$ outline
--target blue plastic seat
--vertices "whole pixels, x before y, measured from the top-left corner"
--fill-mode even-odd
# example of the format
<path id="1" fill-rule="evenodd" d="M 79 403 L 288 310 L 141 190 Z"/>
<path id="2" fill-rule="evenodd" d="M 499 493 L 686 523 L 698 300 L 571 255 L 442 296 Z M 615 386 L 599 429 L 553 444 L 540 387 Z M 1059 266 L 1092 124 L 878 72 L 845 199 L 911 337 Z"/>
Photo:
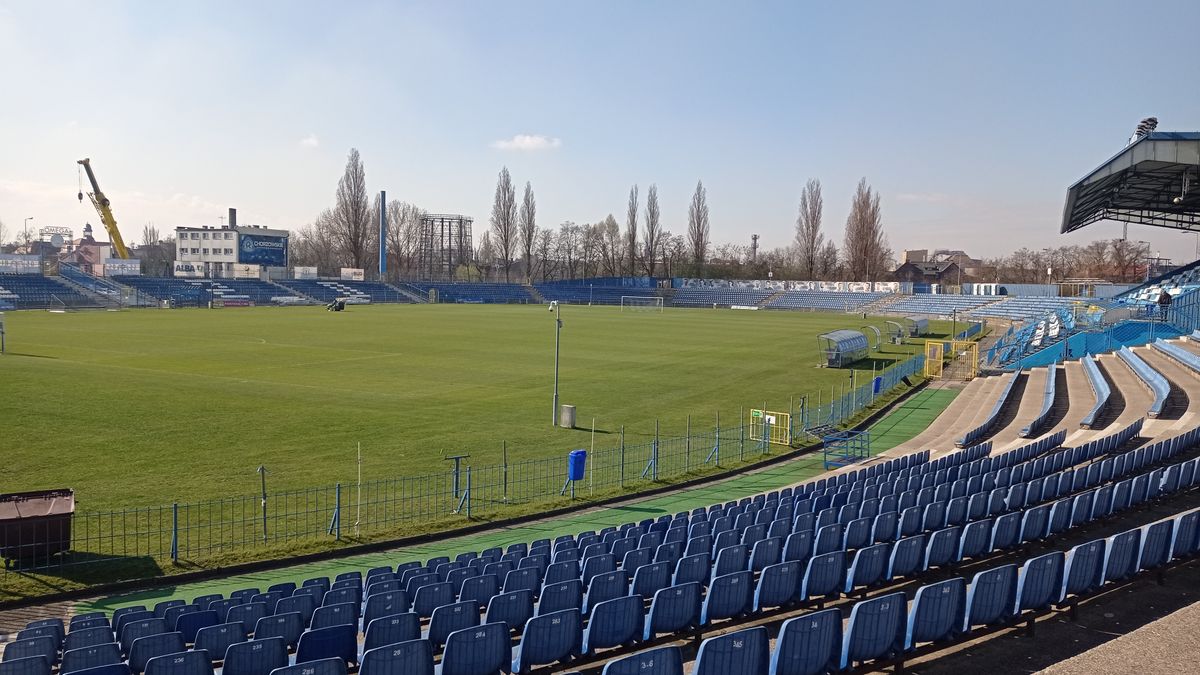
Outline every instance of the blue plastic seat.
<path id="1" fill-rule="evenodd" d="M 173 599 L 169 600 L 161 601 L 154 605 L 153 610 L 155 618 L 165 618 L 167 610 L 176 607 L 180 607 L 187 604 L 185 600 L 181 599 Z"/>
<path id="2" fill-rule="evenodd" d="M 435 674 L 434 663 L 434 649 L 429 640 L 417 639 L 365 650 L 359 671 L 360 675 L 431 675 Z"/>
<path id="3" fill-rule="evenodd" d="M 609 573 L 616 571 L 616 562 L 613 554 L 603 554 L 597 555 L 584 559 L 582 565 L 581 578 L 586 586 L 594 576 Z"/>
<path id="4" fill-rule="evenodd" d="M 683 556 L 676 565 L 673 579 L 676 585 L 691 582 L 696 582 L 703 586 L 707 586 L 710 577 L 711 567 L 711 555 L 707 552 Z"/>
<path id="5" fill-rule="evenodd" d="M 907 617 L 906 632 L 904 648 L 911 651 L 918 643 L 939 642 L 953 639 L 962 628 L 966 599 L 966 581 L 957 577 L 940 582 L 920 587 L 917 591 Z"/>
<path id="6" fill-rule="evenodd" d="M 955 526 L 933 531 L 929 536 L 921 569 L 928 569 L 945 565 L 953 561 L 958 551 L 962 528 Z"/>
<path id="7" fill-rule="evenodd" d="M 1200 511 L 1193 511 L 1181 515 L 1175 519 L 1175 526 L 1172 538 L 1172 558 L 1177 560 L 1193 556 L 1200 546 L 1200 541 L 1197 534 L 1200 533 Z"/>
<path id="8" fill-rule="evenodd" d="M 1174 527 L 1174 520 L 1169 519 L 1147 525 L 1142 527 L 1142 540 L 1139 555 L 1138 570 L 1150 570 L 1158 568 L 1164 565 L 1170 560 L 1172 532 Z"/>
<path id="9" fill-rule="evenodd" d="M 502 622 L 509 626 L 510 630 L 519 633 L 523 628 L 526 622 L 533 616 L 534 608 L 533 593 L 527 589 L 511 593 L 500 594 L 491 598 L 487 607 L 485 619 L 485 623 L 493 623 Z"/>
<path id="10" fill-rule="evenodd" d="M 476 600 L 481 606 L 485 606 L 491 598 L 500 592 L 499 578 L 493 574 L 482 574 L 475 577 L 464 579 L 458 595 L 460 601 L 467 600 Z"/>
<path id="11" fill-rule="evenodd" d="M 817 599 L 839 594 L 844 584 L 846 569 L 845 560 L 846 556 L 844 551 L 835 551 L 814 556 L 808 562 L 798 593 L 797 600 L 802 602 L 812 599 Z"/>
<path id="12" fill-rule="evenodd" d="M 345 624 L 310 630 L 302 634 L 296 652 L 296 664 L 336 657 L 347 663 L 357 663 L 358 656 L 357 647 L 357 626 Z"/>
<path id="13" fill-rule="evenodd" d="M 106 626 L 97 626 L 97 627 L 73 630 L 65 636 L 62 649 L 67 650 L 77 649 L 114 642 L 113 632 Z"/>
<path id="14" fill-rule="evenodd" d="M 1137 559 L 1141 538 L 1141 529 L 1133 529 L 1108 538 L 1106 543 L 1103 578 L 1107 582 L 1124 580 L 1137 572 Z"/>
<path id="15" fill-rule="evenodd" d="M 60 670 L 63 674 L 84 669 L 124 662 L 123 661 L 118 644 L 110 643 L 68 650 L 63 653 Z"/>
<path id="16" fill-rule="evenodd" d="M 381 617 L 408 612 L 410 608 L 409 599 L 406 592 L 401 590 L 387 591 L 368 596 L 363 616 L 363 625 L 368 625 L 374 620 Z"/>
<path id="17" fill-rule="evenodd" d="M 448 604 L 436 608 L 430 621 L 428 632 L 428 638 L 435 648 L 441 648 L 450 633 L 479 625 L 479 605 L 473 600 L 463 602 Z"/>
<path id="18" fill-rule="evenodd" d="M 226 651 L 222 669 L 222 675 L 268 675 L 271 671 L 288 665 L 288 648 L 281 638 L 269 638 L 260 640 L 230 644 Z"/>
<path id="19" fill-rule="evenodd" d="M 145 670 L 146 675 L 213 675 L 213 669 L 212 662 L 208 651 L 200 650 L 163 655 L 152 658 L 147 662 Z"/>
<path id="20" fill-rule="evenodd" d="M 143 673 L 149 660 L 155 657 L 182 652 L 187 649 L 181 633 L 171 632 L 145 636 L 135 639 L 130 647 L 128 664 L 134 674 Z"/>
<path id="21" fill-rule="evenodd" d="M 510 671 L 511 661 L 511 643 L 508 626 L 503 623 L 486 623 L 479 626 L 453 632 L 447 637 L 439 675 L 490 675 L 502 671 L 506 673 Z"/>
<path id="22" fill-rule="evenodd" d="M 583 581 L 577 578 L 547 586 L 543 590 L 537 606 L 537 614 L 544 614 L 569 609 L 582 609 L 583 597 Z"/>
<path id="23" fill-rule="evenodd" d="M 701 612 L 701 625 L 708 625 L 717 620 L 738 617 L 748 611 L 751 607 L 753 588 L 753 575 L 748 569 L 715 577 L 705 597 Z"/>
<path id="24" fill-rule="evenodd" d="M 78 616 L 72 618 L 68 635 L 73 632 L 78 632 L 99 627 L 106 628 L 111 630 L 111 626 L 108 618 L 103 616 L 99 617 L 95 617 L 78 620 Z"/>
<path id="25" fill-rule="evenodd" d="M 767 631 L 761 626 L 705 639 L 700 645 L 692 675 L 746 675 L 769 672 L 769 645 Z"/>
<path id="26" fill-rule="evenodd" d="M 420 617 L 411 611 L 378 618 L 371 621 L 367 626 L 365 633 L 364 650 L 417 639 L 421 637 Z"/>
<path id="27" fill-rule="evenodd" d="M 644 597 L 652 597 L 657 591 L 670 585 L 673 564 L 665 562 L 657 562 L 643 565 L 635 569 L 633 575 L 633 581 L 630 593 Z"/>
<path id="28" fill-rule="evenodd" d="M 60 646 L 63 642 L 65 633 L 61 619 L 45 619 L 33 621 L 27 624 L 25 628 L 17 633 L 16 639 L 23 639 L 37 637 L 52 637 Z"/>
<path id="29" fill-rule="evenodd" d="M 433 610 L 437 607 L 455 602 L 454 586 L 448 582 L 438 582 L 422 586 L 417 590 L 413 600 L 412 610 L 423 618 L 431 617 Z M 529 569 L 524 571 L 532 572 L 534 581 L 536 579 L 536 570 Z"/>
<path id="30" fill-rule="evenodd" d="M 1064 570 L 1064 553 L 1056 551 L 1029 559 L 1021 567 L 1018 576 L 1016 606 L 1017 612 L 1043 609 L 1061 600 L 1063 574 Z"/>
<path id="31" fill-rule="evenodd" d="M 627 571 L 622 570 L 615 572 L 602 574 L 592 578 L 591 582 L 587 584 L 587 588 L 583 610 L 584 615 L 589 613 L 592 606 L 601 602 L 628 594 L 630 577 Z"/>
<path id="32" fill-rule="evenodd" d="M 605 665 L 601 675 L 683 675 L 683 667 L 682 658 L 679 648 L 674 646 L 668 646 L 652 649 L 621 658 L 608 661 Z"/>
<path id="33" fill-rule="evenodd" d="M 124 623 L 119 634 L 119 643 L 124 653 L 128 654 L 133 642 L 138 638 L 168 632 L 165 620 L 161 618 L 146 618 Z"/>
<path id="34" fill-rule="evenodd" d="M 854 664 L 898 655 L 903 650 L 906 630 L 905 618 L 907 605 L 904 593 L 894 593 L 858 602 L 852 607 L 842 644 L 841 667 L 846 670 Z"/>
<path id="35" fill-rule="evenodd" d="M 194 649 L 207 651 L 216 660 L 222 660 L 230 645 L 246 641 L 245 631 L 240 623 L 225 623 L 203 628 L 197 632 Z"/>
<path id="36" fill-rule="evenodd" d="M 241 622 L 247 634 L 251 632 L 259 619 L 266 615 L 266 608 L 264 603 L 247 603 L 230 607 L 225 617 L 224 623 Z"/>
<path id="37" fill-rule="evenodd" d="M 29 656 L 29 657 L 13 658 L 0 662 L 0 675 L 50 675 L 52 668 L 44 656 Z"/>
<path id="38" fill-rule="evenodd" d="M 775 650 L 771 654 L 769 675 L 816 675 L 838 671 L 842 641 L 842 617 L 840 609 L 832 608 L 798 616 L 788 620 L 781 626 Z"/>
<path id="39" fill-rule="evenodd" d="M 255 639 L 274 637 L 282 638 L 289 648 L 297 647 L 300 636 L 304 630 L 301 614 L 295 612 L 284 614 L 280 614 L 264 617 L 258 621 L 255 627 L 254 634 Z"/>
<path id="40" fill-rule="evenodd" d="M 757 612 L 767 608 L 779 607 L 790 604 L 793 600 L 799 587 L 802 571 L 801 563 L 796 561 L 778 563 L 767 567 L 762 571 L 755 591 L 753 603 L 753 610 Z"/>
<path id="41" fill-rule="evenodd" d="M 889 544 L 876 544 L 856 551 L 849 570 L 847 571 L 844 592 L 849 595 L 856 587 L 868 587 L 879 583 L 884 577 L 889 559 Z"/>
<path id="42" fill-rule="evenodd" d="M 587 627 L 583 634 L 582 654 L 592 654 L 598 649 L 627 645 L 642 637 L 644 616 L 642 596 L 635 594 L 598 603 L 592 608 Z"/>
<path id="43" fill-rule="evenodd" d="M 686 630 L 698 625 L 701 615 L 701 585 L 697 582 L 687 582 L 662 589 L 654 594 L 645 625 L 643 639 L 648 641 L 660 634 L 668 634 Z"/>
<path id="44" fill-rule="evenodd" d="M 1009 621 L 1016 611 L 1017 566 L 1013 564 L 1009 564 L 976 573 L 968 589 L 963 632 L 969 632 L 972 626 L 1001 624 Z"/>
<path id="45" fill-rule="evenodd" d="M 343 660 L 331 657 L 308 662 L 298 663 L 294 665 L 279 668 L 272 671 L 270 675 L 347 675 L 347 665 Z"/>
<path id="46" fill-rule="evenodd" d="M 961 561 L 965 559 L 975 558 L 986 554 L 989 550 L 993 520 L 988 519 L 969 522 L 963 529 L 963 533 L 960 539 L 956 560 Z"/>
<path id="47" fill-rule="evenodd" d="M 526 622 L 512 667 L 514 673 L 527 673 L 532 667 L 566 660 L 578 654 L 580 649 L 582 616 L 580 610 L 570 609 L 533 617 Z"/>
<path id="48" fill-rule="evenodd" d="M 315 630 L 345 624 L 357 626 L 357 607 L 352 603 L 338 603 L 340 604 L 324 605 L 316 609 L 311 622 L 311 629 Z"/>
<path id="49" fill-rule="evenodd" d="M 183 614 L 176 619 L 175 630 L 183 634 L 186 643 L 194 643 L 199 630 L 206 627 L 218 625 L 220 623 L 217 612 L 213 610 L 203 610 Z"/>
<path id="50" fill-rule="evenodd" d="M 542 586 L 539 573 L 535 568 L 524 568 L 513 570 L 505 575 L 503 587 L 503 593 L 509 593 L 525 589 L 530 590 L 535 596 L 539 595 Z"/>

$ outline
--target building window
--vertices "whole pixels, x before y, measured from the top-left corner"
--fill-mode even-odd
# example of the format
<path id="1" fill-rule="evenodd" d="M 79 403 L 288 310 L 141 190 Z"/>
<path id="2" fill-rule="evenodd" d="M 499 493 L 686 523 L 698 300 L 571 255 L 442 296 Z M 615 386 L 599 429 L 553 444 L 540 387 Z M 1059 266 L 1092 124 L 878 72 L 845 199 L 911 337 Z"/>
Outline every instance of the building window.
<path id="1" fill-rule="evenodd" d="M 203 234 L 202 232 L 202 239 L 206 239 L 206 241 L 209 237 L 209 233 L 208 232 L 204 232 Z"/>
<path id="2" fill-rule="evenodd" d="M 208 255 L 209 251 L 209 249 L 207 248 L 203 248 L 202 250 L 202 254 L 204 255 Z"/>
<path id="3" fill-rule="evenodd" d="M 199 249 L 197 248 L 191 248 L 191 253 L 194 254 L 199 254 Z"/>
<path id="4" fill-rule="evenodd" d="M 227 240 L 232 238 L 232 233 L 227 232 L 227 233 L 224 234 L 224 239 L 226 239 Z"/>
<path id="5" fill-rule="evenodd" d="M 232 255 L 233 251 L 229 248 L 225 248 L 224 250 L 224 254 L 227 255 Z"/>
<path id="6" fill-rule="evenodd" d="M 192 232 L 190 236 L 191 239 L 196 240 L 194 239 L 199 239 L 199 233 L 195 232 Z"/>

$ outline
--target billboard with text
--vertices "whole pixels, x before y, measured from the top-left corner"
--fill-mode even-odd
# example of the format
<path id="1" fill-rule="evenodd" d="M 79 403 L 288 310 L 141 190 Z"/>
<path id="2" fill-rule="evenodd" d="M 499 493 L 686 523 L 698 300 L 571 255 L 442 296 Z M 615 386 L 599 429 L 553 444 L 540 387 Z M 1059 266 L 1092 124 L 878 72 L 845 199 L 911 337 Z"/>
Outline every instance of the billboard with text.
<path id="1" fill-rule="evenodd" d="M 288 237 L 283 237 L 244 233 L 239 235 L 238 258 L 238 263 L 280 267 L 286 267 L 288 258 Z"/>

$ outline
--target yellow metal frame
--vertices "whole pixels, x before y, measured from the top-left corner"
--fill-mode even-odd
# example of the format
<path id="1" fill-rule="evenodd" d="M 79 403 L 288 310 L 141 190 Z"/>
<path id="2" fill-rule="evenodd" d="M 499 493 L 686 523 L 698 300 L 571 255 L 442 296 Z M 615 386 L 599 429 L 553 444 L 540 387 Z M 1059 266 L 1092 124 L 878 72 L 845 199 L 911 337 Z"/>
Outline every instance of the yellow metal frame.
<path id="1" fill-rule="evenodd" d="M 769 429 L 769 443 L 780 445 L 790 445 L 790 414 L 782 412 L 752 409 L 750 419 L 750 438 L 754 441 L 764 441 L 764 431 Z"/>
<path id="2" fill-rule="evenodd" d="M 947 375 L 945 366 L 947 361 L 965 360 L 965 368 L 953 368 L 950 372 L 965 380 L 973 379 L 978 373 L 979 358 L 978 353 L 978 342 L 966 340 L 954 340 L 952 341 L 928 341 L 925 346 L 925 376 L 940 379 Z M 946 354 L 946 345 L 950 346 L 950 353 Z"/>

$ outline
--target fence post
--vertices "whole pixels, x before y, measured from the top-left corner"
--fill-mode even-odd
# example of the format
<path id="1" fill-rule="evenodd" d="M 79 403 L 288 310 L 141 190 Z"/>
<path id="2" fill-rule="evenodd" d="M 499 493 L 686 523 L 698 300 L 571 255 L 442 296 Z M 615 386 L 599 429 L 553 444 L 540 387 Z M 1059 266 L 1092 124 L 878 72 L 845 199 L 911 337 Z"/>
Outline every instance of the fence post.
<path id="1" fill-rule="evenodd" d="M 624 488 L 625 466 L 625 437 L 624 426 L 621 424 L 620 431 L 620 487 Z"/>
<path id="2" fill-rule="evenodd" d="M 267 517 L 267 495 L 265 479 L 266 472 L 265 465 L 260 465 L 257 470 L 260 474 L 261 482 L 261 505 L 262 517 L 263 539 L 264 544 L 268 540 Z"/>
<path id="3" fill-rule="evenodd" d="M 171 558 L 173 562 L 178 562 L 178 534 L 179 536 L 178 519 L 179 511 L 177 502 L 173 503 L 172 512 L 172 529 L 171 552 Z"/>
<path id="4" fill-rule="evenodd" d="M 716 413 L 716 442 L 714 450 L 715 456 L 715 464 L 717 468 L 720 468 L 720 428 L 719 409 Z"/>
<path id="5" fill-rule="evenodd" d="M 335 539 L 340 540 L 340 521 L 341 499 L 341 485 L 340 482 L 335 485 L 335 506 L 329 529 L 328 534 L 335 536 Z"/>
<path id="6" fill-rule="evenodd" d="M 740 460 L 744 459 L 745 426 L 745 417 L 744 406 L 740 408 L 739 419 L 739 458 Z"/>
<path id="7" fill-rule="evenodd" d="M 659 448 L 659 421 L 656 417 L 655 439 L 653 449 L 653 468 L 652 479 L 657 482 L 658 479 L 658 470 Z"/>
<path id="8" fill-rule="evenodd" d="M 686 418 L 686 434 L 685 457 L 685 473 L 689 470 L 690 466 L 691 435 L 690 430 L 690 413 Z"/>
<path id="9" fill-rule="evenodd" d="M 471 472 L 471 467 L 468 465 L 467 471 L 466 508 L 466 514 L 469 521 L 471 518 L 471 507 L 472 503 L 471 498 L 472 481 Z"/>
<path id="10" fill-rule="evenodd" d="M 503 477 L 503 502 L 508 503 L 508 468 L 507 455 L 506 440 L 502 442 L 502 449 L 503 465 L 502 469 Z"/>

